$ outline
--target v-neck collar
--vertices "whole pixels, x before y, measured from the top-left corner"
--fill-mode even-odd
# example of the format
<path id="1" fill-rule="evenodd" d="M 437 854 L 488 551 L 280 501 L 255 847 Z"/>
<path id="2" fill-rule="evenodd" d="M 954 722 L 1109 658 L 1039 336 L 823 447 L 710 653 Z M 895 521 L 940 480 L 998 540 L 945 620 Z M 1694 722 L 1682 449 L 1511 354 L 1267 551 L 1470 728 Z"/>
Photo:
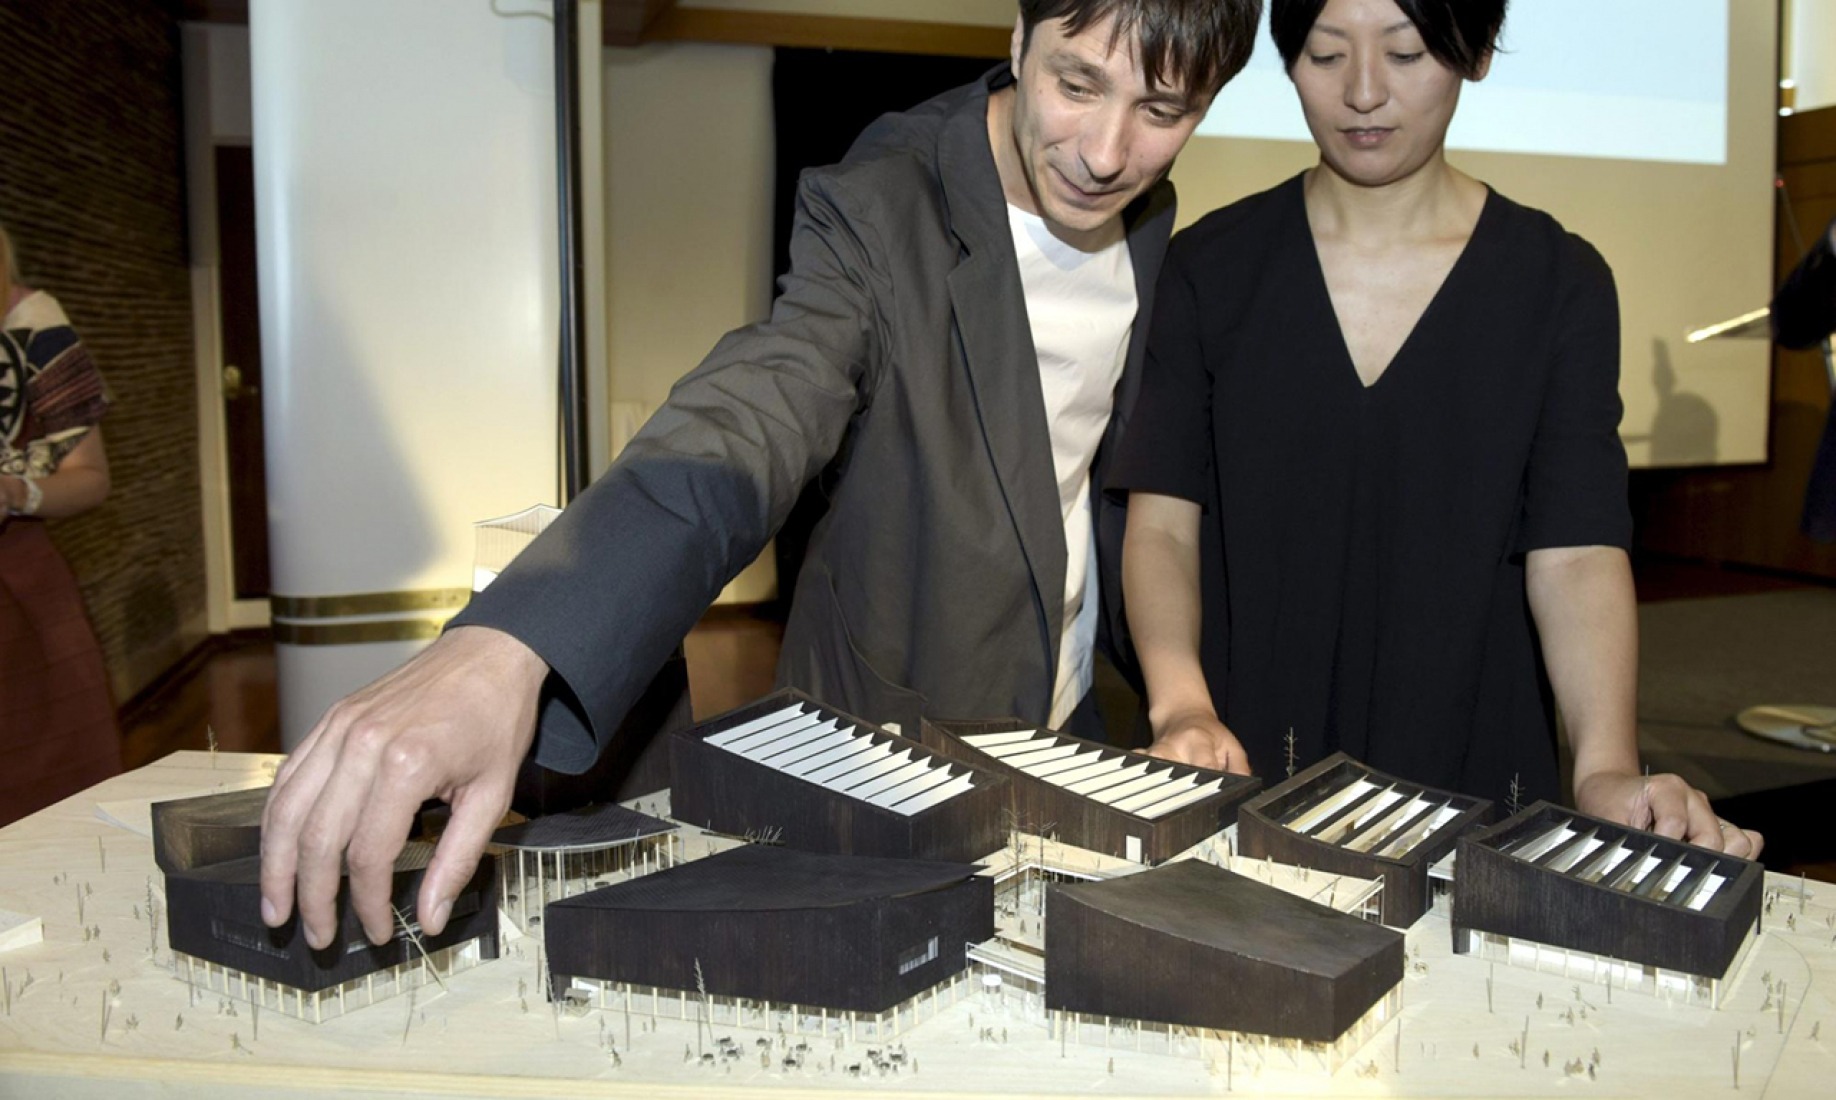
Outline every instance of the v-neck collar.
<path id="1" fill-rule="evenodd" d="M 1417 340 L 1417 335 L 1426 325 L 1475 252 L 1475 244 L 1486 233 L 1500 203 L 1498 193 L 1485 183 L 1486 197 L 1472 231 L 1455 260 L 1404 338 L 1376 378 L 1367 385 L 1359 373 L 1328 285 L 1305 203 L 1305 173 L 1301 173 L 1291 181 L 1293 199 L 1308 246 L 1305 250 L 1310 274 L 1327 316 L 1332 318 L 1334 339 L 1345 375 L 1362 392 L 1373 393 L 1401 366 Z"/>

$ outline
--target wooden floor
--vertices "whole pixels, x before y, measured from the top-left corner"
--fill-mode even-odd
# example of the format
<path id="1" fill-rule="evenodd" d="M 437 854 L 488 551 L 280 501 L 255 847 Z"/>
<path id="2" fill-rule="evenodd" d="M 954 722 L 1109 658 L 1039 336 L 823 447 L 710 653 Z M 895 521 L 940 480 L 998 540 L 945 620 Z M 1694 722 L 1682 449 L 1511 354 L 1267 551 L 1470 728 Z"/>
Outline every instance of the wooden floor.
<path id="1" fill-rule="evenodd" d="M 121 710 L 124 767 L 138 768 L 180 749 L 208 748 L 213 733 L 218 747 L 227 751 L 281 752 L 279 725 L 276 663 L 273 644 L 266 631 L 233 633 L 212 640 Z"/>

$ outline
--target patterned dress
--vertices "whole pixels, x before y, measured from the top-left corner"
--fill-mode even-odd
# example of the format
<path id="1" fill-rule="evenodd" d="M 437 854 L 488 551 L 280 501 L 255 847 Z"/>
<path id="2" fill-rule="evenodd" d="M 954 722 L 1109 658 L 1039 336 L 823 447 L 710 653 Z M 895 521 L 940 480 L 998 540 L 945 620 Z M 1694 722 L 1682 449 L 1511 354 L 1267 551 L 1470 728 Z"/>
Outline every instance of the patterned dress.
<path id="1" fill-rule="evenodd" d="M 66 797 L 120 771 L 120 738 L 99 645 L 87 619 L 75 577 L 37 518 L 11 517 L 0 521 L 0 826 Z M 40 291 L 21 300 L 0 322 L 0 475 L 47 477 L 102 417 L 107 403 L 100 375 L 54 298 Z"/>

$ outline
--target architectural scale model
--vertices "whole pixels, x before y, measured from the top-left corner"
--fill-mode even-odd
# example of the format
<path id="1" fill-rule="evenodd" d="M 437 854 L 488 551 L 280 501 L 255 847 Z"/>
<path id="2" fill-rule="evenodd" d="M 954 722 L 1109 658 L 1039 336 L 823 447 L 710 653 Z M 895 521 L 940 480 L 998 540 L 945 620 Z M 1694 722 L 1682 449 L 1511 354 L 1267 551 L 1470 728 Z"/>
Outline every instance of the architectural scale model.
<path id="1" fill-rule="evenodd" d="M 490 844 L 500 859 L 500 904 L 505 915 L 526 934 L 540 924 L 544 906 L 554 901 L 674 865 L 682 860 L 676 824 L 615 804 L 602 804 L 506 826 L 493 833 Z"/>
<path id="2" fill-rule="evenodd" d="M 1081 1028 L 1086 1018 L 1118 1018 L 1207 1032 L 1222 1043 L 1284 1041 L 1331 1073 L 1398 1009 L 1405 959 L 1402 934 L 1197 860 L 1185 860 L 1102 882 L 1053 885 L 1048 892 L 1045 941 L 1046 1001 L 1058 1028 Z"/>
<path id="3" fill-rule="evenodd" d="M 1004 1089 L 1040 1096 L 1387 1096 L 1519 1098 L 1825 1096 L 1836 1061 L 1836 886 L 1768 873 L 1761 903 L 1763 920 L 1750 953 L 1724 981 L 1717 1009 L 1675 995 L 1645 996 L 1553 970 L 1546 946 L 1541 970 L 1454 952 L 1449 904 L 1438 904 L 1408 931 L 1402 1010 L 1331 1074 L 1308 1042 L 1078 1013 L 1054 1017 L 1014 979 L 991 991 L 980 972 L 935 986 L 899 1007 L 900 1020 L 857 1014 L 853 1039 L 842 1009 L 773 1010 L 768 1031 L 732 1028 L 733 998 L 714 993 L 716 952 L 700 934 L 688 938 L 679 993 L 623 989 L 587 990 L 565 981 L 562 1000 L 544 1004 L 548 947 L 507 933 L 499 960 L 340 1018 L 313 1024 L 282 1014 L 273 983 L 245 970 L 212 987 L 174 980 L 167 899 L 150 836 L 150 802 L 263 781 L 278 758 L 184 750 L 0 830 L 0 907 L 42 921 L 43 939 L 0 952 L 0 1092 L 10 1096 L 300 1096 L 330 1092 L 538 1097 L 693 1095 L 879 1097 L 906 1092 L 969 1097 Z M 1227 833 L 1154 870 L 1036 837 L 1003 848 L 984 878 L 1023 855 L 1068 877 L 1158 874 L 1187 862 L 1213 862 L 1338 907 L 1367 905 L 1371 883 L 1233 854 Z M 1013 903 L 995 886 L 995 940 L 1024 946 L 1044 977 L 1047 924 L 1037 879 Z M 681 854 L 697 861 L 737 842 L 682 825 Z M 382 972 L 347 991 L 347 1008 L 390 985 Z M 1159 950 L 1167 940 L 1151 927 L 1120 950 Z M 1217 991 L 1207 970 L 1162 986 Z M 1241 999 L 1266 987 L 1242 982 L 1222 992 Z M 338 996 L 327 990 L 317 1003 L 336 1013 Z M 644 807 L 661 815 L 668 800 L 650 797 Z M 708 997 L 692 976 L 698 960 Z"/>
<path id="4" fill-rule="evenodd" d="M 1045 899 L 1052 884 L 1103 881 L 1139 872 L 1139 864 L 1022 834 L 985 865 L 995 883 L 996 933 L 993 939 L 970 945 L 968 953 L 980 1000 L 989 1008 L 997 1002 L 1024 1015 L 1029 1022 L 1048 1029 L 1057 1025 L 1045 1006 Z M 1382 882 L 1326 873 L 1228 854 L 1225 837 L 1215 837 L 1178 857 L 1202 861 L 1336 910 L 1378 924 Z M 1139 1040 L 1140 1024 L 1135 1021 L 1120 1021 Z"/>
<path id="5" fill-rule="evenodd" d="M 1755 940 L 1761 913 L 1764 874 L 1762 865 L 1539 802 L 1504 822 L 1461 838 L 1451 918 L 1454 950 L 1634 990 L 1682 995 L 1694 1003 L 1719 1006 L 1724 983 Z"/>
<path id="6" fill-rule="evenodd" d="M 440 936 L 423 936 L 413 915 L 418 891 L 434 846 L 411 841 L 396 862 L 391 902 L 399 916 L 396 936 L 382 947 L 369 944 L 353 912 L 346 906 L 332 944 L 316 952 L 307 945 L 297 916 L 279 929 L 268 929 L 259 916 L 259 821 L 266 788 L 154 804 L 152 822 L 156 863 L 165 874 L 168 938 L 175 976 L 195 987 L 252 1002 L 278 1012 L 316 1023 L 424 985 L 497 956 L 499 944 L 495 858 L 486 857 L 456 899 L 448 925 Z"/>
<path id="7" fill-rule="evenodd" d="M 809 851 L 880 857 L 972 862 L 1000 848 L 1006 838 L 1004 815 L 1009 806 L 1010 786 L 1003 777 L 951 760 L 913 740 L 899 737 L 823 706 L 796 691 L 786 689 L 671 738 L 671 806 L 674 819 L 728 835 L 747 836 Z"/>
<path id="8" fill-rule="evenodd" d="M 1492 819 L 1491 802 L 1403 781 L 1376 771 L 1341 753 L 1327 758 L 1245 803 L 1238 816 L 1238 851 L 1252 858 L 1266 857 L 1300 867 L 1383 880 L 1383 923 L 1400 928 L 1410 927 L 1432 904 L 1431 866 L 1453 848 L 1461 834 Z"/>
<path id="9" fill-rule="evenodd" d="M 954 1003 L 965 965 L 965 945 L 993 935 L 993 883 L 968 864 L 842 856 L 754 843 L 548 905 L 545 931 L 551 998 L 579 997 L 600 1008 L 796 1034 L 841 1034 L 885 1040 L 940 1010 L 942 997 Z"/>
<path id="10" fill-rule="evenodd" d="M 1015 814 L 1025 829 L 1049 833 L 1071 845 L 1151 865 L 1162 862 L 1235 823 L 1239 806 L 1262 788 L 1259 779 L 1166 762 L 1062 734 L 1025 727 L 1015 722 L 924 722 L 923 743 L 946 756 L 1004 776 L 1012 783 Z"/>

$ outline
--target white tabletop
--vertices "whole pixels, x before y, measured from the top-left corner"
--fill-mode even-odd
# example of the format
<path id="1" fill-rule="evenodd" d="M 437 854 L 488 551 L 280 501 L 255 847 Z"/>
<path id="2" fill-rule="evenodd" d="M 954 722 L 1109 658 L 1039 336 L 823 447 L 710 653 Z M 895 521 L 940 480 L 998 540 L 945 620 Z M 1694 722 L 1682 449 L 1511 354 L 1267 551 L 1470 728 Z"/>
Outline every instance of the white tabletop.
<path id="1" fill-rule="evenodd" d="M 0 908 L 43 918 L 43 942 L 0 951 L 11 994 L 10 1014 L 0 1005 L 0 1097 L 305 1097 L 505 1096 L 526 1097 L 854 1094 L 1208 1095 L 1227 1091 L 1309 1095 L 1532 1096 L 1823 1096 L 1836 1080 L 1836 886 L 1812 883 L 1800 917 L 1797 883 L 1770 876 L 1767 888 L 1786 890 L 1720 1011 L 1594 987 L 1453 954 L 1446 916 L 1433 912 L 1406 934 L 1410 959 L 1400 1023 L 1389 1023 L 1336 1075 L 1294 1071 L 1278 1056 L 1257 1067 L 1253 1053 L 1170 1056 L 1153 1042 L 1060 1047 L 1041 1024 L 972 994 L 902 1037 L 917 1071 L 884 1078 L 848 1078 L 813 1056 L 803 1071 L 763 1070 L 750 1052 L 728 1072 L 684 1063 L 683 1050 L 695 1044 L 695 1024 L 665 1019 L 648 1033 L 636 1017 L 628 1050 L 622 1012 L 557 1017 L 541 998 L 534 940 L 505 938 L 503 958 L 449 978 L 450 993 L 392 1000 L 319 1025 L 262 1012 L 258 1032 L 246 1002 L 233 1018 L 215 996 L 189 1004 L 189 987 L 172 976 L 163 922 L 150 952 L 149 888 L 163 909 L 163 890 L 143 828 L 146 801 L 266 782 L 277 757 L 185 752 L 120 777 L 0 831 Z M 1600 1054 L 1597 1078 L 1570 1077 L 1563 1066 Z M 76 913 L 81 890 L 85 922 L 101 934 L 86 943 Z M 1767 982 L 1783 990 L 1784 1013 L 1768 1005 Z M 618 1043 L 623 1065 L 611 1066 L 601 1035 Z M 748 1053 L 759 1033 L 726 1028 Z M 1007 1036 L 1005 1044 L 979 1038 L 991 1025 Z M 1734 1090 L 1734 1048 L 1740 1045 L 1740 1090 Z M 690 839 L 687 855 L 705 855 L 705 841 Z M 1528 1027 L 1527 1054 L 1512 1052 Z M 97 805 L 130 827 L 105 821 Z M 842 1065 L 864 1052 L 841 1051 Z"/>

